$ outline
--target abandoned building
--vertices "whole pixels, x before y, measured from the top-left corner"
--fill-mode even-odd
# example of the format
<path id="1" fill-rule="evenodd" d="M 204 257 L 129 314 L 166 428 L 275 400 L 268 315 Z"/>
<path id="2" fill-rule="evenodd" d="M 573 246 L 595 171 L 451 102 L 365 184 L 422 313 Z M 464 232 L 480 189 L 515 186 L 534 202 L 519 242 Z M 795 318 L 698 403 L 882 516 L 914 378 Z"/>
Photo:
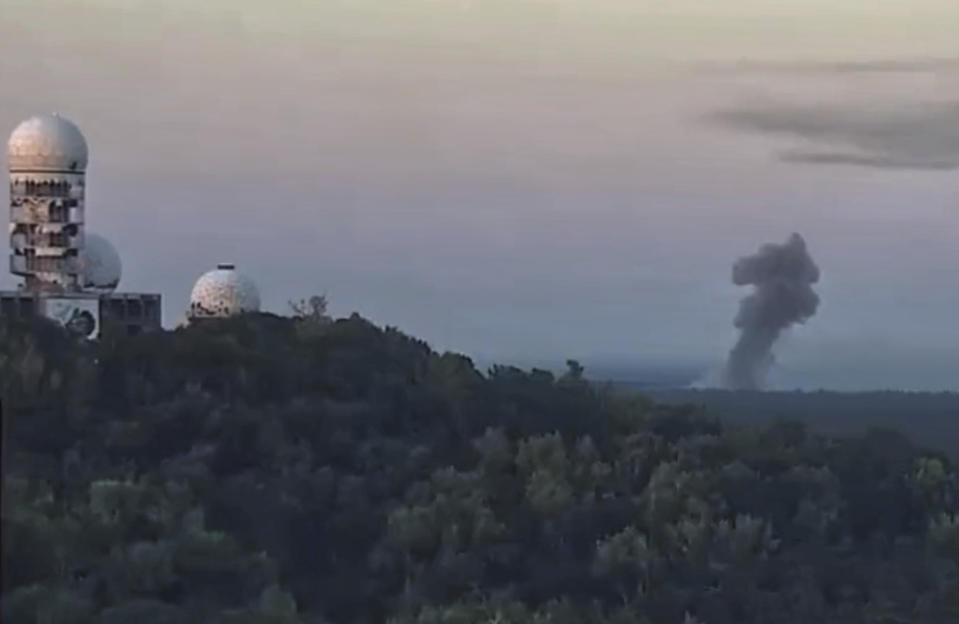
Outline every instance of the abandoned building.
<path id="1" fill-rule="evenodd" d="M 75 124 L 56 114 L 33 116 L 18 125 L 9 138 L 7 151 L 10 180 L 10 273 L 22 280 L 15 291 L 0 291 L 0 315 L 21 318 L 41 315 L 61 323 L 70 330 L 89 338 L 95 338 L 105 324 L 111 324 L 130 334 L 160 329 L 162 325 L 161 295 L 115 292 L 121 273 L 120 256 L 106 239 L 86 231 L 85 187 L 88 150 L 86 140 Z"/>

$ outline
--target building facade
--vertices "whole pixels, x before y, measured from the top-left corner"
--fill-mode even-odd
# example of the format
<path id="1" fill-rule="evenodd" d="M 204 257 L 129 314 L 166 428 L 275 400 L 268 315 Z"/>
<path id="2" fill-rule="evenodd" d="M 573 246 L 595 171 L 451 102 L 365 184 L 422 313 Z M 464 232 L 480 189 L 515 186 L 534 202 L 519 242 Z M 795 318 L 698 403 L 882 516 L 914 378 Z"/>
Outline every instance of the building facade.
<path id="1" fill-rule="evenodd" d="M 27 318 L 40 315 L 60 323 L 74 333 L 89 338 L 96 338 L 105 325 L 115 326 L 130 334 L 162 329 L 161 298 L 159 294 L 113 293 L 120 276 L 119 258 L 107 241 L 91 237 L 96 244 L 86 253 L 85 175 L 88 162 L 88 145 L 78 127 L 65 118 L 53 114 L 36 116 L 21 123 L 10 136 L 7 153 L 10 179 L 10 272 L 22 280 L 17 291 L 0 292 L 0 315 L 13 318 Z"/>
<path id="2" fill-rule="evenodd" d="M 78 292 L 82 272 L 80 254 L 83 245 L 84 225 L 85 175 L 88 151 L 84 137 L 75 125 L 57 115 L 43 115 L 26 120 L 15 129 L 8 142 L 8 161 L 10 176 L 10 271 L 24 280 L 24 287 L 31 292 Z"/>

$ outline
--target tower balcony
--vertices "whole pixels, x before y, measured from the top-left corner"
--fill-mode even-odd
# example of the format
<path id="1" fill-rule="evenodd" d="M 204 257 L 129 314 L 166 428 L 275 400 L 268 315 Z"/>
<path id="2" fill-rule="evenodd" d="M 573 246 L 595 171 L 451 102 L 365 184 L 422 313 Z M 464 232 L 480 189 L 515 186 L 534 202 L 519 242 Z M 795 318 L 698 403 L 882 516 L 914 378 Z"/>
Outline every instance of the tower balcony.
<path id="1" fill-rule="evenodd" d="M 9 261 L 9 272 L 16 275 L 24 275 L 28 274 L 26 257 L 21 255 L 15 255 L 11 254 Z"/>
<path id="2" fill-rule="evenodd" d="M 51 223 L 72 223 L 79 224 L 83 223 L 84 213 L 82 204 L 76 199 L 49 200 L 32 197 L 21 199 L 15 199 L 11 202 L 10 213 L 10 219 L 12 223 L 32 224 Z"/>
<path id="3" fill-rule="evenodd" d="M 75 224 L 47 223 L 35 224 L 13 223 L 10 230 L 10 249 L 46 248 L 77 249 L 82 248 L 83 240 L 81 225 Z"/>
<path id="4" fill-rule="evenodd" d="M 14 173 L 10 182 L 10 197 L 19 197 L 35 196 L 44 197 L 75 197 L 83 194 L 84 186 L 82 176 L 78 179 L 77 175 L 63 174 Z"/>
<path id="5" fill-rule="evenodd" d="M 20 255 L 15 253 L 10 255 L 10 272 L 17 275 L 29 275 L 41 273 L 71 275 L 79 275 L 82 271 L 78 257 L 74 256 L 53 255 L 47 256 L 34 256 Z"/>

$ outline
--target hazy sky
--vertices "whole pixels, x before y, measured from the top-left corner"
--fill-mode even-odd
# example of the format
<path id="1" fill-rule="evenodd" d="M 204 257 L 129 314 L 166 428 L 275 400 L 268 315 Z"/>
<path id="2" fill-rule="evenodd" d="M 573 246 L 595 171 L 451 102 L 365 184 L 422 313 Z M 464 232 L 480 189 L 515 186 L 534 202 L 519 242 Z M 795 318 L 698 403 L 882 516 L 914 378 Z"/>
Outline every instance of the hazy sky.
<path id="1" fill-rule="evenodd" d="M 90 143 L 87 226 L 113 239 L 124 260 L 123 290 L 161 291 L 168 325 L 179 321 L 195 277 L 219 261 L 233 261 L 258 282 L 267 309 L 285 313 L 287 299 L 326 291 L 337 314 L 354 312 L 480 359 L 531 361 L 616 355 L 713 362 L 721 360 L 736 337 L 730 324 L 742 291 L 729 283 L 732 260 L 799 230 L 822 270 L 820 311 L 779 350 L 784 384 L 959 386 L 959 174 L 959 3 L 954 0 L 276 0 L 0 0 L 0 127 L 9 130 L 31 113 L 57 111 L 79 124 Z"/>

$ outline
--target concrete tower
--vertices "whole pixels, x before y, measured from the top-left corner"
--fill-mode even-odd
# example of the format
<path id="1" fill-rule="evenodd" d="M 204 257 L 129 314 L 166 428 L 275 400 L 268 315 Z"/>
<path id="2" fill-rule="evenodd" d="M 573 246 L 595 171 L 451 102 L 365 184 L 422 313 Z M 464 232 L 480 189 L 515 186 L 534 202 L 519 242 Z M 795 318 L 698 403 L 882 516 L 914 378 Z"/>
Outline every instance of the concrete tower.
<path id="1" fill-rule="evenodd" d="M 13 131 L 8 143 L 8 160 L 10 176 L 10 271 L 24 279 L 21 289 L 36 293 L 71 293 L 80 291 L 82 271 L 80 258 L 84 242 L 84 220 L 85 172 L 88 160 L 88 148 L 82 133 L 72 122 L 55 114 L 32 117 L 23 122 Z"/>
<path id="2" fill-rule="evenodd" d="M 82 134 L 72 122 L 54 114 L 35 116 L 21 123 L 13 132 L 8 143 L 8 160 L 10 175 L 10 272 L 24 280 L 15 292 L 0 292 L 0 317 L 22 319 L 42 316 L 59 323 L 78 336 L 95 340 L 106 323 L 129 334 L 162 329 L 162 303 L 160 294 L 115 292 L 121 275 L 120 257 L 111 243 L 97 235 L 85 236 L 85 173 L 88 161 L 88 147 Z"/>

